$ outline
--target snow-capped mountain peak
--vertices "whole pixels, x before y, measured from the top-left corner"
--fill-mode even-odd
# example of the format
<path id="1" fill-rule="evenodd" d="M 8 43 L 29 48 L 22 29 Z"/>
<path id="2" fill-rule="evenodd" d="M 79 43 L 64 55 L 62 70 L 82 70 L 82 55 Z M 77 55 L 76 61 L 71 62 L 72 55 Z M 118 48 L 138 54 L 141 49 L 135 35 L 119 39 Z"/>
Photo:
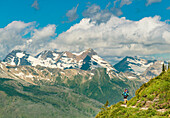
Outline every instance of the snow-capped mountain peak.
<path id="1" fill-rule="evenodd" d="M 135 57 L 126 56 L 126 57 L 114 66 L 118 71 L 123 72 L 129 72 L 133 73 L 137 75 L 139 75 L 145 71 L 145 70 L 156 62 L 156 60 L 149 60 L 143 59 L 139 57 L 135 56 Z"/>
<path id="2" fill-rule="evenodd" d="M 52 60 L 56 60 L 62 53 L 63 52 L 50 51 L 46 50 L 40 53 L 36 56 L 34 57 L 37 58 L 46 60 L 47 58 L 51 58 Z"/>
<path id="3" fill-rule="evenodd" d="M 18 50 L 14 50 L 10 53 L 9 53 L 3 61 L 7 62 L 8 63 L 13 66 L 26 65 L 31 65 L 27 60 L 28 56 L 29 58 L 29 54 L 28 54 L 24 51 Z"/>
<path id="4" fill-rule="evenodd" d="M 113 70 L 116 71 L 113 66 L 99 56 L 97 54 L 94 50 L 89 48 L 89 49 L 83 51 L 79 53 L 72 53 L 67 51 L 63 52 L 50 51 L 46 50 L 38 54 L 38 55 L 34 57 L 29 55 L 22 51 L 16 50 L 18 51 L 13 51 L 9 54 L 7 56 L 4 60 L 6 62 L 11 65 L 17 66 L 22 65 L 28 65 L 35 66 L 39 65 L 41 66 L 53 68 L 68 69 L 75 69 L 90 70 L 94 68 L 99 67 L 107 68 L 107 71 Z"/>

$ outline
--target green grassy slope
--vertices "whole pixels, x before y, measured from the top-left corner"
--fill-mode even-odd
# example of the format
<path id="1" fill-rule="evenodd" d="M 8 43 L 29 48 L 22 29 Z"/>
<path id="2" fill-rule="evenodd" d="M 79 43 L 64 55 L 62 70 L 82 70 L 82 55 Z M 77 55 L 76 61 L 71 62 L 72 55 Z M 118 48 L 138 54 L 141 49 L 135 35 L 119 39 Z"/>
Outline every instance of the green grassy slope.
<path id="1" fill-rule="evenodd" d="M 58 77 L 54 78 L 55 82 L 51 82 L 41 81 L 41 84 L 44 85 L 44 84 L 49 85 L 54 85 L 52 86 L 59 85 L 64 86 L 73 90 L 77 93 L 82 94 L 88 97 L 96 100 L 102 103 L 105 103 L 107 99 L 108 100 L 112 103 L 115 103 L 121 100 L 122 100 L 121 94 L 125 87 L 131 90 L 130 93 L 130 97 L 134 96 L 135 91 L 139 88 L 142 83 L 142 81 L 136 80 L 129 80 L 125 78 L 122 80 L 119 78 L 118 77 L 110 78 L 106 71 L 106 69 L 102 68 L 98 68 L 91 71 L 95 74 L 94 75 L 90 80 L 89 77 L 91 75 L 86 75 L 84 78 L 83 76 L 79 74 L 72 77 L 73 78 L 62 77 L 59 75 Z M 36 82 L 37 81 L 33 81 L 37 84 L 40 84 L 40 81 Z M 90 70 L 89 74 L 91 72 Z"/>
<path id="2" fill-rule="evenodd" d="M 76 93 L 69 89 L 61 86 L 46 86 L 44 85 L 40 86 L 36 86 L 30 85 L 28 86 L 15 80 L 4 78 L 0 78 L 0 118 L 57 118 L 86 118 L 93 117 L 99 110 L 99 109 L 102 105 L 102 104 L 94 100 L 88 98 L 83 95 L 76 94 Z"/>
<path id="3" fill-rule="evenodd" d="M 158 77 L 152 79 L 148 82 L 142 85 L 136 92 L 136 96 L 131 99 L 128 103 L 126 109 L 124 106 L 120 106 L 124 103 L 120 102 L 118 103 L 109 107 L 107 107 L 101 111 L 101 112 L 96 115 L 96 118 L 135 118 L 139 117 L 144 118 L 150 117 L 159 118 L 165 117 L 170 117 L 170 75 L 170 70 L 169 70 L 166 72 L 161 73 Z M 148 110 L 143 110 L 143 109 L 147 109 Z M 159 112 L 162 111 L 164 112 Z"/>
<path id="4" fill-rule="evenodd" d="M 96 100 L 102 103 L 105 103 L 108 99 L 111 103 L 115 103 L 121 100 L 122 100 L 121 93 L 124 89 L 125 88 L 131 89 L 130 90 L 130 97 L 133 97 L 135 92 L 143 83 L 144 82 L 137 79 L 131 80 L 130 80 L 126 78 L 123 74 L 119 74 L 119 75 L 113 71 L 108 74 L 105 68 L 97 68 L 92 70 L 86 71 L 81 70 L 77 69 L 71 69 L 63 70 L 52 68 L 47 68 L 39 66 L 34 67 L 30 66 L 6 67 L 5 66 L 3 67 L 6 73 L 11 75 L 14 77 L 18 78 L 18 80 L 24 80 L 33 84 L 36 84 L 40 86 L 44 85 L 49 86 L 56 86 L 60 85 L 61 86 L 66 87 L 74 91 L 75 93 L 82 94 L 88 97 Z M 22 74 L 25 76 L 20 76 L 18 75 Z M 33 77 L 25 77 L 31 75 Z"/>

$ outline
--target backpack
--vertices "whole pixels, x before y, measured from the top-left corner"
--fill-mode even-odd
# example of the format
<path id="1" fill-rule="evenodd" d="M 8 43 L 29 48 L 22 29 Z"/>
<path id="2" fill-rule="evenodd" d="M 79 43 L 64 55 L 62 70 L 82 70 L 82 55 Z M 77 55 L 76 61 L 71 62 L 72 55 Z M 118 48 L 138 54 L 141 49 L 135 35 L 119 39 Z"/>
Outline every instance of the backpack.
<path id="1" fill-rule="evenodd" d="M 124 96 L 125 97 L 129 96 L 128 92 L 123 92 L 122 96 L 123 94 Z"/>

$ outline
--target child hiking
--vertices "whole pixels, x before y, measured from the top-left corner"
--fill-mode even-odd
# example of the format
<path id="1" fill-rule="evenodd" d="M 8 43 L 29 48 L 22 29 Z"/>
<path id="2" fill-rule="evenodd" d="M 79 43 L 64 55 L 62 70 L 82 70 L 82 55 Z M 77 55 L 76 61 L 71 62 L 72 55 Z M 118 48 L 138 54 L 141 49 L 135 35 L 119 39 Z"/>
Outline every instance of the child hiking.
<path id="1" fill-rule="evenodd" d="M 124 99 L 124 103 L 126 106 L 127 100 L 128 95 L 129 97 L 128 91 L 129 90 L 125 89 L 122 95 L 123 95 Z"/>

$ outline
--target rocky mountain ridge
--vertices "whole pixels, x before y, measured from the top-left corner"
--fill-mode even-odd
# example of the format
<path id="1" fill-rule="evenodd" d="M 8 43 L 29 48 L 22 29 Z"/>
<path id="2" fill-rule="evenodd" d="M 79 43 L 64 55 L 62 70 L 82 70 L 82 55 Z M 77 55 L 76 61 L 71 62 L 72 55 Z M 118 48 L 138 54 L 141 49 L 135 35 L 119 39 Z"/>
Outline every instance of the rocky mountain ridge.
<path id="1" fill-rule="evenodd" d="M 51 68 L 57 68 L 62 70 L 71 69 L 78 69 L 87 71 L 88 70 L 92 70 L 96 68 L 102 67 L 107 69 L 107 73 L 111 76 L 114 75 L 110 73 L 112 73 L 119 78 L 120 78 L 119 74 L 120 75 L 132 80 L 137 78 L 143 80 L 143 81 L 147 81 L 153 77 L 154 77 L 160 74 L 161 72 L 163 62 L 162 61 L 152 60 L 147 60 L 136 56 L 134 57 L 127 56 L 124 58 L 119 62 L 113 66 L 109 63 L 99 56 L 97 54 L 93 49 L 88 49 L 78 53 L 72 53 L 67 51 L 63 52 L 51 51 L 46 50 L 40 53 L 34 57 L 24 51 L 18 50 L 14 50 L 6 56 L 6 57 L 3 61 L 5 65 L 12 66 L 21 66 L 28 65 L 36 67 L 34 66 L 39 66 Z"/>
<path id="2" fill-rule="evenodd" d="M 50 51 L 44 51 L 34 57 L 22 51 L 16 50 L 7 55 L 3 62 L 0 62 L 0 80 L 6 78 L 13 82 L 13 81 L 29 86 L 35 86 L 35 93 L 38 88 L 43 88 L 43 92 L 40 96 L 44 95 L 44 98 L 39 97 L 38 93 L 37 96 L 32 96 L 31 90 L 34 94 L 34 88 L 27 91 L 23 90 L 22 87 L 16 87 L 16 89 L 21 88 L 21 90 L 19 89 L 22 93 L 30 94 L 31 99 L 35 97 L 43 99 L 43 100 L 53 104 L 53 100 L 56 101 L 61 101 L 65 104 L 70 104 L 74 109 L 77 108 L 81 110 L 77 103 L 75 106 L 75 101 L 69 100 L 69 103 L 68 103 L 67 98 L 70 95 L 64 92 L 60 93 L 65 95 L 61 97 L 66 101 L 61 100 L 61 98 L 56 98 L 53 90 L 54 90 L 58 87 L 64 87 L 64 89 L 70 90 L 77 95 L 81 95 L 85 96 L 90 99 L 93 99 L 103 104 L 108 100 L 112 103 L 115 103 L 120 101 L 122 97 L 121 93 L 126 87 L 129 91 L 130 97 L 133 97 L 135 92 L 144 82 L 140 77 L 142 74 L 138 75 L 134 73 L 128 72 L 130 73 L 125 72 L 117 71 L 113 66 L 103 59 L 97 55 L 98 54 L 91 49 L 89 49 L 79 53 L 62 52 Z M 145 71 L 144 68 L 143 76 L 147 75 L 152 74 L 152 70 L 160 67 L 154 65 L 158 61 L 154 61 Z M 46 91 L 51 91 L 50 95 L 52 99 L 47 95 Z M 12 86 L 9 83 L 8 87 Z M 96 112 L 94 109 L 92 112 Z M 129 57 L 132 59 L 134 57 Z M 72 99 L 72 94 L 70 98 Z M 54 102 L 55 107 L 56 102 Z M 88 112 L 90 114 L 94 113 Z M 1 89 L 4 91 L 4 88 Z"/>
<path id="3" fill-rule="evenodd" d="M 124 58 L 118 63 L 114 65 L 114 68 L 120 72 L 123 72 L 129 79 L 138 78 L 143 79 L 141 80 L 147 81 L 152 78 L 157 76 L 161 73 L 162 69 L 162 64 L 164 63 L 163 61 L 151 60 L 142 59 L 142 58 L 136 56 L 134 57 L 127 56 Z"/>
<path id="4" fill-rule="evenodd" d="M 113 66 L 103 59 L 97 55 L 97 54 L 93 49 L 89 49 L 79 53 L 73 53 L 66 51 L 64 52 L 48 51 L 47 50 L 40 53 L 36 56 L 34 57 L 30 55 L 23 51 L 19 50 L 15 50 L 8 54 L 4 60 L 3 61 L 13 66 L 29 65 L 34 66 L 40 65 L 40 66 L 53 68 L 68 69 L 75 69 L 90 70 L 97 67 L 102 67 L 107 68 L 107 71 L 113 70 L 116 71 Z"/>

